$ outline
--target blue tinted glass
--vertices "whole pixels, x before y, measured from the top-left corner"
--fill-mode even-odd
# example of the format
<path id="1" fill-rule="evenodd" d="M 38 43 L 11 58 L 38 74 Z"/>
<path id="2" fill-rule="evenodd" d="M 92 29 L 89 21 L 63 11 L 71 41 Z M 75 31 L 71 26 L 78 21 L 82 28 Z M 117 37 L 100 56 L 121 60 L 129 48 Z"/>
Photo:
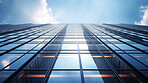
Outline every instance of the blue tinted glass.
<path id="1" fill-rule="evenodd" d="M 147 67 L 143 65 L 128 55 L 126 54 L 120 54 L 121 56 L 122 57 L 129 62 L 138 69 L 146 69 Z"/>
<path id="2" fill-rule="evenodd" d="M 3 41 L 7 39 L 5 39 L 0 39 L 0 41 Z"/>
<path id="3" fill-rule="evenodd" d="M 13 48 L 19 45 L 20 44 L 8 44 L 8 45 L 1 47 L 0 46 L 0 50 L 8 50 Z"/>
<path id="4" fill-rule="evenodd" d="M 84 74 L 85 83 L 104 83 L 103 78 L 102 79 L 101 75 L 99 71 L 84 71 L 83 70 Z"/>
<path id="5" fill-rule="evenodd" d="M 25 53 L 29 51 L 27 51 L 11 51 L 8 53 Z"/>
<path id="6" fill-rule="evenodd" d="M 79 69 L 79 61 L 78 54 L 60 54 L 58 57 L 58 58 L 55 64 L 54 69 Z"/>
<path id="7" fill-rule="evenodd" d="M 31 51 L 28 53 L 34 53 L 34 54 L 38 52 L 39 51 Z"/>
<path id="8" fill-rule="evenodd" d="M 26 44 L 16 49 L 17 50 L 30 50 L 38 44 Z"/>
<path id="9" fill-rule="evenodd" d="M 148 50 L 148 47 L 145 46 L 140 44 L 130 44 L 140 49 L 144 50 Z"/>
<path id="10" fill-rule="evenodd" d="M 146 54 L 129 54 L 134 57 L 145 64 L 146 65 L 148 66 L 148 55 Z"/>
<path id="11" fill-rule="evenodd" d="M 24 54 L 6 54 L 0 57 L 0 68 L 2 68 L 6 66 L 18 58 Z M 6 68 L 9 69 L 9 67 Z"/>
<path id="12" fill-rule="evenodd" d="M 75 39 L 64 39 L 64 41 L 78 41 Z"/>
<path id="13" fill-rule="evenodd" d="M 86 44 L 79 44 L 79 48 L 80 50 L 84 49 L 88 50 L 88 45 Z"/>
<path id="14" fill-rule="evenodd" d="M 39 44 L 38 46 L 33 49 L 34 50 L 39 50 L 46 44 Z"/>
<path id="15" fill-rule="evenodd" d="M 136 50 L 134 48 L 129 46 L 125 44 L 115 44 L 116 46 L 123 50 Z"/>
<path id="16" fill-rule="evenodd" d="M 23 39 L 18 41 L 25 41 L 25 42 L 30 40 L 32 39 Z"/>
<path id="17" fill-rule="evenodd" d="M 8 42 L 11 42 L 17 40 L 19 39 L 10 39 L 12 40 L 8 40 Z"/>
<path id="18" fill-rule="evenodd" d="M 1 83 L 7 78 L 14 72 L 16 71 L 1 71 L 0 74 L 0 83 Z"/>
<path id="19" fill-rule="evenodd" d="M 108 46 L 114 50 L 120 50 L 118 48 L 111 44 L 107 44 Z"/>
<path id="20" fill-rule="evenodd" d="M 117 41 L 119 40 L 113 39 L 106 39 L 111 42 L 114 41 L 118 42 Z"/>
<path id="21" fill-rule="evenodd" d="M 0 53 L 6 52 L 4 51 L 0 51 Z"/>
<path id="22" fill-rule="evenodd" d="M 62 46 L 62 50 L 77 50 L 77 44 L 63 44 Z"/>
<path id="23" fill-rule="evenodd" d="M 48 83 L 80 83 L 81 82 L 80 71 L 52 71 L 52 72 L 49 78 Z"/>
<path id="24" fill-rule="evenodd" d="M 36 41 L 41 42 L 45 40 L 46 39 L 36 39 L 32 41 Z"/>
<path id="25" fill-rule="evenodd" d="M 125 39 L 119 39 L 125 42 L 129 41 L 131 40 Z"/>
<path id="26" fill-rule="evenodd" d="M 27 54 L 25 55 L 15 62 L 9 66 L 9 69 L 18 69 L 20 67 L 31 58 L 34 54 Z"/>
<path id="27" fill-rule="evenodd" d="M 60 53 L 78 53 L 77 49 L 76 51 L 60 51 Z"/>
<path id="28" fill-rule="evenodd" d="M 97 69 L 97 67 L 91 55 L 92 54 L 80 54 L 81 56 L 82 68 L 85 69 Z"/>

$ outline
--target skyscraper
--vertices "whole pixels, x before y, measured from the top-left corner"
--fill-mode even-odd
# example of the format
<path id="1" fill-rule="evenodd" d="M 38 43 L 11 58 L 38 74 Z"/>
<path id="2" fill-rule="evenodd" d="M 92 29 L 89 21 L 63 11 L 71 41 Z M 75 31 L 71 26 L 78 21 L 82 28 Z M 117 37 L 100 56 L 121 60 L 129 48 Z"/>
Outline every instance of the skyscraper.
<path id="1" fill-rule="evenodd" d="M 26 83 L 76 83 L 131 83 L 140 83 L 144 82 L 144 83 L 148 82 L 148 27 L 144 26 L 124 24 L 120 24 L 116 25 L 112 24 L 105 24 L 101 25 L 95 24 L 45 24 L 43 25 L 30 25 L 24 28 L 21 28 L 16 30 L 14 29 L 10 31 L 1 32 L 0 35 L 0 69 L 1 67 L 0 76 L 0 81 L 5 83 L 9 82 Z M 23 24 L 19 27 L 24 26 Z"/>

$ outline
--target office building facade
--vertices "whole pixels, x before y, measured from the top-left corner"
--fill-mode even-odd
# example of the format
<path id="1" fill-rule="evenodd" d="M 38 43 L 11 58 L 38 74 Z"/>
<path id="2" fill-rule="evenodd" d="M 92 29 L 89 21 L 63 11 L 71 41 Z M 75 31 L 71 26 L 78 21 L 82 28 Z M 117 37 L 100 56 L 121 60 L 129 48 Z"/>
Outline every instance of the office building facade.
<path id="1" fill-rule="evenodd" d="M 133 25 L 123 24 L 113 25 L 115 24 L 104 24 L 100 25 L 96 24 L 45 24 L 43 25 L 30 25 L 26 28 L 9 31 L 0 33 L 0 69 L 1 67 L 0 76 L 0 82 L 9 83 L 9 82 L 14 83 L 144 83 L 148 82 L 148 27 L 146 26 Z"/>

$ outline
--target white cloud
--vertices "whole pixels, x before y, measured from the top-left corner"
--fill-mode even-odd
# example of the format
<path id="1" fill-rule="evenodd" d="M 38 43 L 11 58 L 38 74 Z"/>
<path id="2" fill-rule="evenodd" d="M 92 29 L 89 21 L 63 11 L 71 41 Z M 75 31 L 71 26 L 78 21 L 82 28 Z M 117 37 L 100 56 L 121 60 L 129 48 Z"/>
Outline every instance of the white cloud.
<path id="1" fill-rule="evenodd" d="M 141 12 L 143 12 L 143 16 L 141 16 L 142 18 L 143 19 L 139 22 L 135 22 L 135 24 L 142 25 L 148 25 L 148 6 L 141 6 L 140 9 Z"/>
<path id="2" fill-rule="evenodd" d="M 11 62 L 8 60 L 2 60 L 2 62 L 1 62 L 4 68 L 6 66 Z M 9 65 L 8 67 L 5 69 L 9 69 Z"/>
<path id="3" fill-rule="evenodd" d="M 0 0 L 0 3 L 4 3 L 2 2 L 4 1 Z"/>
<path id="4" fill-rule="evenodd" d="M 11 5 L 11 9 L 10 10 L 5 19 L 2 19 L 9 23 L 15 24 L 22 23 L 31 23 L 40 24 L 51 23 L 51 24 L 60 23 L 57 20 L 57 19 L 59 16 L 60 14 L 61 16 L 61 11 L 56 12 L 55 11 L 53 15 L 52 9 L 48 7 L 48 4 L 46 0 L 13 0 L 13 3 L 9 5 Z"/>
<path id="5" fill-rule="evenodd" d="M 57 18 L 57 14 L 54 16 L 53 17 L 52 9 L 47 7 L 47 5 L 48 5 L 46 0 L 40 0 L 41 5 L 37 8 L 37 10 L 33 13 L 32 18 L 35 23 L 53 23 L 51 24 L 56 23 L 60 23 L 55 19 Z"/>

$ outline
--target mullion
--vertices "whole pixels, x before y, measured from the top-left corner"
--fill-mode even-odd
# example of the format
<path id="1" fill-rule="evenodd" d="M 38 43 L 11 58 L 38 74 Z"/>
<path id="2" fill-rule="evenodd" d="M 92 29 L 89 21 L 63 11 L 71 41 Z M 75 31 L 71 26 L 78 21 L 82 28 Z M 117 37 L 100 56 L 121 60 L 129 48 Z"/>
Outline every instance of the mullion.
<path id="1" fill-rule="evenodd" d="M 81 59 L 79 47 L 79 43 L 78 38 L 76 27 L 75 26 L 75 31 L 77 43 L 78 52 L 79 60 L 80 69 L 81 77 L 81 82 L 84 83 L 85 83 L 84 77 L 82 64 Z"/>

